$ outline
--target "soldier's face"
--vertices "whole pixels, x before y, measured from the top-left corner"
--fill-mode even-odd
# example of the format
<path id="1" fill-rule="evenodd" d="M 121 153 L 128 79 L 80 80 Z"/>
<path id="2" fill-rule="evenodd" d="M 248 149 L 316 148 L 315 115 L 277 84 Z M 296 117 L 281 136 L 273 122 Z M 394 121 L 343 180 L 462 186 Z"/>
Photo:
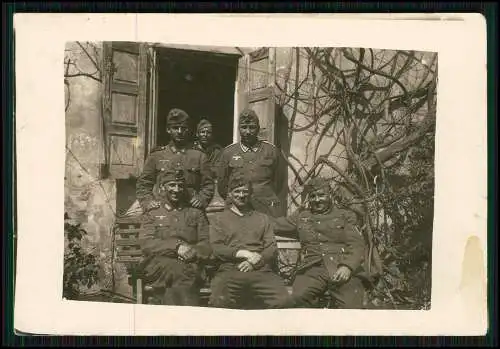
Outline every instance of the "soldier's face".
<path id="1" fill-rule="evenodd" d="M 244 144 L 254 144 L 257 139 L 258 134 L 259 130 L 259 126 L 255 123 L 248 123 L 246 124 L 241 124 L 239 128 L 241 140 Z"/>
<path id="2" fill-rule="evenodd" d="M 212 129 L 207 127 L 208 128 L 204 128 L 198 131 L 198 135 L 199 141 L 203 144 L 209 144 L 212 139 L 212 134 L 213 136 Z"/>
<path id="3" fill-rule="evenodd" d="M 182 143 L 186 141 L 188 136 L 188 127 L 185 125 L 175 125 L 167 128 L 167 132 L 173 141 L 177 143 Z"/>
<path id="4" fill-rule="evenodd" d="M 237 187 L 232 190 L 229 194 L 231 201 L 235 206 L 239 208 L 248 205 L 250 199 L 251 191 L 249 186 L 248 185 L 244 185 L 244 186 Z"/>
<path id="5" fill-rule="evenodd" d="M 170 202 L 176 203 L 180 201 L 182 197 L 182 195 L 184 191 L 184 183 L 181 181 L 171 181 L 164 183 L 159 189 L 163 191 L 162 192 Z"/>
<path id="6" fill-rule="evenodd" d="M 325 189 L 319 189 L 314 191 L 309 194 L 309 200 L 311 211 L 314 213 L 321 213 L 326 211 L 331 207 L 332 201 L 330 193 Z"/>

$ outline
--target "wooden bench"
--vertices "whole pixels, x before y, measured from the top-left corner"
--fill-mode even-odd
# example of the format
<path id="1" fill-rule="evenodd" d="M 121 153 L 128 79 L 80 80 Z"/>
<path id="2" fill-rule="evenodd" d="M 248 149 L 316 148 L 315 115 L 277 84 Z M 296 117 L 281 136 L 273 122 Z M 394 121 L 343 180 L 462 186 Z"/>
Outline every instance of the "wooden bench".
<path id="1" fill-rule="evenodd" d="M 126 266 L 129 277 L 128 279 L 129 283 L 132 287 L 132 294 L 137 304 L 144 304 L 147 299 L 147 294 L 152 290 L 148 286 L 143 284 L 138 266 L 142 258 L 142 253 L 139 241 L 145 238 L 143 226 L 138 216 L 131 218 L 117 218 L 114 225 L 115 245 L 115 262 L 122 263 Z M 278 248 L 278 269 L 286 271 L 282 275 L 288 285 L 289 292 L 291 292 L 291 288 L 289 284 L 293 275 L 296 259 L 294 260 L 293 256 L 286 256 L 286 251 L 296 251 L 300 250 L 300 243 L 293 239 L 281 237 L 276 237 Z M 200 295 L 202 299 L 207 300 L 211 292 L 208 281 L 206 286 L 200 289 Z"/>

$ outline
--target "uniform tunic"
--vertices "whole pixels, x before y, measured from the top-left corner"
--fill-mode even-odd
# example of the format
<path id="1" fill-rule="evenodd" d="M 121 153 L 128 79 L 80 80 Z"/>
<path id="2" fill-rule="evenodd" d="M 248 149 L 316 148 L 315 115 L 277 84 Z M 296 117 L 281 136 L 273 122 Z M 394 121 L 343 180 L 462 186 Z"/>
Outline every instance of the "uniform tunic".
<path id="1" fill-rule="evenodd" d="M 301 211 L 288 218 L 282 217 L 275 219 L 275 230 L 278 235 L 288 235 L 296 231 L 302 247 L 300 259 L 297 269 L 297 273 L 293 286 L 295 303 L 299 306 L 308 306 L 314 303 L 316 297 L 322 294 L 329 286 L 335 295 L 341 307 L 356 308 L 361 306 L 362 298 L 362 283 L 358 277 L 362 273 L 366 246 L 363 237 L 355 228 L 356 216 L 348 210 L 334 208 L 327 213 L 315 214 L 308 210 Z M 351 278 L 345 285 L 331 285 L 330 280 L 340 266 L 347 266 L 352 272 Z"/>
<path id="2" fill-rule="evenodd" d="M 194 149 L 189 148 L 183 149 L 178 149 L 172 144 L 158 148 L 150 154 L 145 163 L 143 172 L 137 181 L 137 198 L 144 209 L 154 198 L 153 189 L 158 179 L 160 173 L 169 169 L 183 168 L 189 197 L 198 194 L 204 208 L 212 201 L 214 193 L 214 180 L 208 159 L 204 153 Z"/>
<path id="3" fill-rule="evenodd" d="M 280 190 L 277 188 L 278 178 L 278 169 L 281 155 L 279 150 L 273 145 L 265 141 L 260 141 L 252 148 L 247 147 L 241 143 L 237 143 L 230 145 L 223 149 L 218 164 L 218 188 L 220 196 L 225 199 L 227 198 L 229 181 L 232 174 L 242 175 L 251 182 L 253 186 L 252 203 L 255 209 L 260 212 L 276 217 L 281 215 L 281 203 L 277 195 Z"/>
<path id="4" fill-rule="evenodd" d="M 200 263 L 211 255 L 211 249 L 209 244 L 208 219 L 203 211 L 188 206 L 175 208 L 166 203 L 160 207 L 149 212 L 144 216 L 146 232 L 149 237 L 142 241 L 141 245 L 145 258 L 141 266 L 144 276 L 144 282 L 160 292 L 164 292 L 163 304 L 178 305 L 198 305 L 199 289 L 201 284 L 200 275 Z M 190 262 L 179 261 L 177 251 L 179 243 L 186 243 L 192 246 L 196 251 L 196 258 Z"/>
<path id="5" fill-rule="evenodd" d="M 194 143 L 193 148 L 200 151 L 205 153 L 212 167 L 214 167 L 216 164 L 218 160 L 220 154 L 222 150 L 222 148 L 219 144 L 215 143 L 212 144 L 206 148 L 205 148 L 197 141 L 195 142 Z"/>
<path id="6" fill-rule="evenodd" d="M 289 299 L 287 290 L 283 280 L 273 272 L 273 263 L 275 263 L 277 248 L 272 226 L 272 222 L 268 216 L 256 211 L 249 212 L 244 214 L 231 208 L 227 208 L 222 212 L 216 215 L 210 227 L 210 240 L 214 257 L 219 261 L 220 265 L 211 283 L 212 292 L 210 300 L 210 304 L 215 307 L 241 308 L 246 306 L 260 308 L 284 308 L 288 303 Z M 249 272 L 238 271 L 238 266 L 244 259 L 236 258 L 236 254 L 241 249 L 261 253 L 264 264 Z M 243 290 L 249 290 L 251 294 L 244 294 Z"/>
<path id="7" fill-rule="evenodd" d="M 242 261 L 234 256 L 238 251 L 243 249 L 253 252 L 261 253 L 266 264 L 262 268 L 262 270 L 271 270 L 272 264 L 276 255 L 277 247 L 273 231 L 272 223 L 268 217 L 260 212 L 254 211 L 243 214 L 233 211 L 230 207 L 222 212 L 214 216 L 213 222 L 210 226 L 210 241 L 213 251 L 214 257 L 221 261 L 221 265 L 219 270 L 237 270 L 237 265 Z"/>

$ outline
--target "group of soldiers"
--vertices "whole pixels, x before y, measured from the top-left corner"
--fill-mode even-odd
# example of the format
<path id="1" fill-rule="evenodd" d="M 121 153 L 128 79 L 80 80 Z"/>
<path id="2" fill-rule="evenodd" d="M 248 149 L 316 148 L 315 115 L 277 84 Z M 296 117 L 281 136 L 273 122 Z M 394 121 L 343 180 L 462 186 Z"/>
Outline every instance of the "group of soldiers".
<path id="1" fill-rule="evenodd" d="M 284 181 L 279 178 L 277 169 L 282 157 L 279 149 L 269 142 L 259 139 L 260 124 L 257 114 L 251 109 L 244 109 L 239 116 L 240 141 L 223 148 L 213 142 L 211 123 L 203 118 L 196 127 L 197 140 L 193 143 L 190 136 L 190 117 L 184 110 L 172 109 L 167 116 L 167 130 L 171 143 L 154 149 L 146 160 L 143 172 L 137 182 L 137 198 L 153 235 L 142 244 L 144 259 L 140 266 L 146 283 L 152 287 L 160 304 L 196 306 L 200 304 L 200 288 L 203 282 L 201 276 L 206 265 L 215 266 L 215 272 L 211 280 L 209 306 L 224 308 L 269 308 L 314 307 L 327 289 L 341 308 L 362 308 L 364 292 L 363 279 L 365 244 L 363 237 L 355 228 L 356 216 L 349 211 L 335 206 L 329 181 L 320 177 L 313 178 L 306 185 L 308 205 L 287 218 L 284 214 L 277 194 Z M 277 257 L 276 235 L 298 238 L 301 244 L 300 258 L 290 293 L 276 269 Z M 207 218 L 206 210 L 216 191 L 225 202 L 224 210 L 215 214 L 211 220 Z"/>

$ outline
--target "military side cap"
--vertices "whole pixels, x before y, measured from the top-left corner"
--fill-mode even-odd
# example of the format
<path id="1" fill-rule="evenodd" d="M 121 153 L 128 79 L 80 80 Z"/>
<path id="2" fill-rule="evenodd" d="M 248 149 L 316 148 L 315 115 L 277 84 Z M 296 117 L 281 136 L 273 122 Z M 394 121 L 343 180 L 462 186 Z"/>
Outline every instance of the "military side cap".
<path id="1" fill-rule="evenodd" d="M 183 182 L 185 181 L 185 177 L 184 172 L 183 170 L 179 168 L 180 169 L 170 169 L 166 171 L 161 173 L 160 178 L 160 183 L 165 183 L 173 181 L 179 181 Z"/>
<path id="2" fill-rule="evenodd" d="M 330 180 L 327 179 L 323 177 L 315 177 L 308 181 L 304 187 L 305 191 L 308 193 L 321 189 L 325 189 L 331 192 L 332 189 L 330 185 Z"/>
<path id="3" fill-rule="evenodd" d="M 231 191 L 234 189 L 242 186 L 251 185 L 250 181 L 243 175 L 241 174 L 232 174 L 229 179 L 228 189 Z"/>
<path id="4" fill-rule="evenodd" d="M 247 124 L 255 124 L 259 125 L 259 120 L 258 116 L 255 111 L 249 108 L 246 108 L 240 113 L 239 120 L 240 125 Z"/>
<path id="5" fill-rule="evenodd" d="M 204 118 L 198 123 L 197 127 L 197 131 L 199 131 L 205 128 L 212 128 L 212 124 L 208 120 Z"/>
<path id="6" fill-rule="evenodd" d="M 184 125 L 188 123 L 190 118 L 188 114 L 183 110 L 176 108 L 170 110 L 167 116 L 167 125 L 171 126 L 172 125 Z"/>

